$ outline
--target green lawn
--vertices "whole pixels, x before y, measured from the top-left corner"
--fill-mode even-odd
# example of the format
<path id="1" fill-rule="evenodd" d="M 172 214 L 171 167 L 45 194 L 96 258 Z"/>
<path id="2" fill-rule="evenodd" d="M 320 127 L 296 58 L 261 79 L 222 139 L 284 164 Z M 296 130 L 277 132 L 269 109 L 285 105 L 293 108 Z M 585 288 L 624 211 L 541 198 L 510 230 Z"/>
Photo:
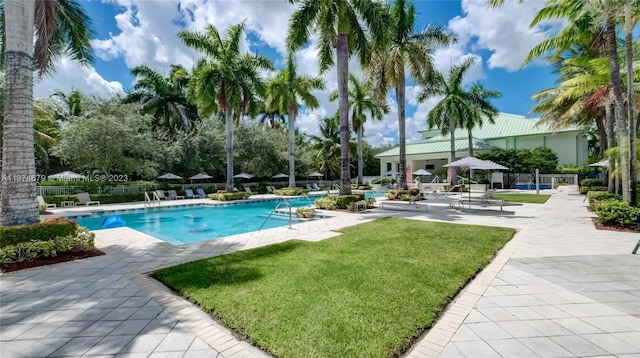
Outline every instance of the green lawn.
<path id="1" fill-rule="evenodd" d="M 519 203 L 527 203 L 542 204 L 546 202 L 552 195 L 542 194 L 537 195 L 533 194 L 502 194 L 496 193 L 493 197 L 502 199 L 506 202 Z"/>
<path id="2" fill-rule="evenodd" d="M 387 357 L 390 352 L 402 352 L 422 328 L 430 326 L 438 313 L 466 282 L 489 262 L 491 258 L 514 234 L 514 229 L 417 221 L 408 219 L 386 218 L 343 229 L 343 235 L 315 243 L 292 241 L 193 262 L 155 272 L 153 276 L 217 316 L 229 327 L 247 337 L 253 343 L 279 357 Z"/>

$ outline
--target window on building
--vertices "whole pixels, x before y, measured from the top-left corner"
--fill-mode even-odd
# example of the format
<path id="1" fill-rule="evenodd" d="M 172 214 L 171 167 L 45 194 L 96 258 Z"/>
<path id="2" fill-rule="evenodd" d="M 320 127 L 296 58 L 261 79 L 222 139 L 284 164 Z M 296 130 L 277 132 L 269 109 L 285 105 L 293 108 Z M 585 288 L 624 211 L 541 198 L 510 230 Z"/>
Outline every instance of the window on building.
<path id="1" fill-rule="evenodd" d="M 431 170 L 435 169 L 435 165 L 433 164 L 426 164 L 425 166 L 425 170 L 430 170 L 431 168 Z"/>
<path id="2" fill-rule="evenodd" d="M 387 171 L 391 171 L 392 169 L 392 163 L 387 163 Z"/>

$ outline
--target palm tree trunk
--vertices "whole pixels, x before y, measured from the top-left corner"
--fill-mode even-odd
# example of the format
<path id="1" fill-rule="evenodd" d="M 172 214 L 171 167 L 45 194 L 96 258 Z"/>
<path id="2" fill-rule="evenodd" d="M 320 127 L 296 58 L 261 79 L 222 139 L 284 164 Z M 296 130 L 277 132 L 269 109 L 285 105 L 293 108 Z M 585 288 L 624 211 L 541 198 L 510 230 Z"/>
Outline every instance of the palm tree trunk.
<path id="1" fill-rule="evenodd" d="M 361 121 L 358 126 L 357 134 L 358 166 L 358 184 L 361 185 L 363 184 L 363 165 L 364 167 L 363 158 L 363 124 Z"/>
<path id="2" fill-rule="evenodd" d="M 289 188 L 296 188 L 295 167 L 295 110 L 291 104 L 288 111 L 288 121 L 289 149 Z"/>
<path id="3" fill-rule="evenodd" d="M 607 133 L 607 148 L 612 148 L 614 145 L 614 140 L 615 136 L 614 129 L 614 122 L 613 107 L 611 103 L 607 101 L 605 104 L 605 129 Z M 616 191 L 615 182 L 613 175 L 613 165 L 616 163 L 610 162 L 607 169 L 608 187 L 607 191 L 610 193 L 614 193 Z"/>
<path id="4" fill-rule="evenodd" d="M 468 148 L 469 156 L 474 156 L 473 142 L 472 131 L 471 129 L 468 129 Z M 474 177 L 474 171 L 473 169 L 469 169 L 469 173 L 471 179 L 472 178 Z"/>
<path id="5" fill-rule="evenodd" d="M 599 141 L 599 158 L 604 158 L 604 153 L 607 148 L 607 135 L 603 117 L 603 112 L 601 108 L 599 108 L 596 113 L 595 120 L 598 133 Z M 606 176 L 607 172 L 606 168 L 602 168 L 603 177 L 602 178 L 604 187 L 608 185 L 608 177 Z"/>
<path id="6" fill-rule="evenodd" d="M 233 191 L 233 177 L 234 173 L 233 156 L 233 110 L 228 104 L 225 108 L 225 128 L 226 136 L 225 147 L 227 159 L 227 168 L 226 189 L 229 193 Z"/>
<path id="7" fill-rule="evenodd" d="M 350 153 L 349 152 L 350 132 L 348 112 L 349 112 L 348 91 L 348 37 L 346 33 L 339 33 L 336 50 L 339 103 L 340 129 L 341 159 L 341 184 L 340 195 L 350 195 L 351 193 Z"/>
<path id="8" fill-rule="evenodd" d="M 35 7 L 35 0 L 6 0 L 5 5 L 5 77 L 5 101 L 3 131 L 2 170 L 2 192 L 1 196 L 2 210 L 0 221 L 1 225 L 18 225 L 39 222 L 39 216 L 36 198 L 36 181 L 33 126 L 33 72 L 34 68 L 33 51 L 33 31 Z"/>
<path id="9" fill-rule="evenodd" d="M 625 44 L 626 54 L 627 76 L 627 100 L 629 132 L 629 173 L 630 203 L 633 207 L 637 205 L 637 153 L 636 149 L 637 143 L 635 117 L 634 95 L 633 48 L 632 30 L 635 25 L 631 15 L 631 9 L 632 5 L 630 0 L 625 0 Z"/>
<path id="10" fill-rule="evenodd" d="M 455 134 L 456 122 L 455 118 L 451 116 L 449 119 L 450 133 L 450 156 L 449 163 L 455 161 Z M 457 184 L 457 171 L 455 167 L 449 167 L 449 169 L 451 176 L 450 184 L 455 185 Z"/>
<path id="11" fill-rule="evenodd" d="M 606 32 L 607 52 L 610 65 L 611 79 L 614 96 L 614 110 L 616 129 L 618 140 L 618 145 L 620 148 L 620 161 L 622 193 L 624 202 L 630 203 L 630 187 L 629 134 L 627 124 L 624 119 L 624 102 L 622 90 L 622 83 L 619 69 L 617 47 L 617 39 L 615 29 L 615 18 L 609 16 L 606 21 Z"/>
<path id="12" fill-rule="evenodd" d="M 407 188 L 406 163 L 406 125 L 405 101 L 406 97 L 405 92 L 405 78 L 404 74 L 401 74 L 398 85 L 396 89 L 398 108 L 398 119 L 399 141 L 399 159 L 400 163 L 399 184 L 399 188 L 406 190 Z"/>

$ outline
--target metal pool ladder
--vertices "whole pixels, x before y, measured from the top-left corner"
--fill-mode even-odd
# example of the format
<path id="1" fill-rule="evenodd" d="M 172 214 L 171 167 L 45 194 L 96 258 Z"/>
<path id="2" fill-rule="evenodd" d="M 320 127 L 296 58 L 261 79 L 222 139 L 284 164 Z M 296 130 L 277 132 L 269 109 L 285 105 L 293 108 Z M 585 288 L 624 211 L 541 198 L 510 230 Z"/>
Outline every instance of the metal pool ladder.
<path id="1" fill-rule="evenodd" d="M 292 208 L 289 202 L 284 198 L 280 198 L 277 200 L 283 200 L 277 204 L 275 208 L 271 211 L 267 217 L 263 222 L 258 230 L 261 230 L 266 223 L 269 219 L 280 207 L 283 203 L 288 209 L 289 219 L 289 229 L 292 229 Z"/>
<path id="2" fill-rule="evenodd" d="M 152 197 L 150 197 L 148 192 L 145 192 L 144 194 L 145 198 L 145 202 L 144 206 L 146 207 L 147 205 L 151 207 L 155 204 L 153 203 L 156 202 L 159 207 L 161 204 L 160 198 L 159 198 L 155 192 L 152 192 Z"/>

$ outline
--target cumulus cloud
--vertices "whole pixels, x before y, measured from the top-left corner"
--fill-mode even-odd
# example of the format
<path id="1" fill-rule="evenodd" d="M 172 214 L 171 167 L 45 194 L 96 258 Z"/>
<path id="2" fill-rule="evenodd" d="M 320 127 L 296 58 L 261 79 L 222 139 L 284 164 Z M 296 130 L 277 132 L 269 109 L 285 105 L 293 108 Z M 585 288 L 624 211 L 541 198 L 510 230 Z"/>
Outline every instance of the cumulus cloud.
<path id="1" fill-rule="evenodd" d="M 75 63 L 65 59 L 61 59 L 55 65 L 56 72 L 50 76 L 34 81 L 34 97 L 39 98 L 44 98 L 49 97 L 55 90 L 60 90 L 66 93 L 70 92 L 72 89 L 76 89 L 83 93 L 89 93 L 104 97 L 109 97 L 115 94 L 119 94 L 123 93 L 123 87 L 121 83 L 116 81 L 107 81 L 92 67 L 82 67 Z"/>

